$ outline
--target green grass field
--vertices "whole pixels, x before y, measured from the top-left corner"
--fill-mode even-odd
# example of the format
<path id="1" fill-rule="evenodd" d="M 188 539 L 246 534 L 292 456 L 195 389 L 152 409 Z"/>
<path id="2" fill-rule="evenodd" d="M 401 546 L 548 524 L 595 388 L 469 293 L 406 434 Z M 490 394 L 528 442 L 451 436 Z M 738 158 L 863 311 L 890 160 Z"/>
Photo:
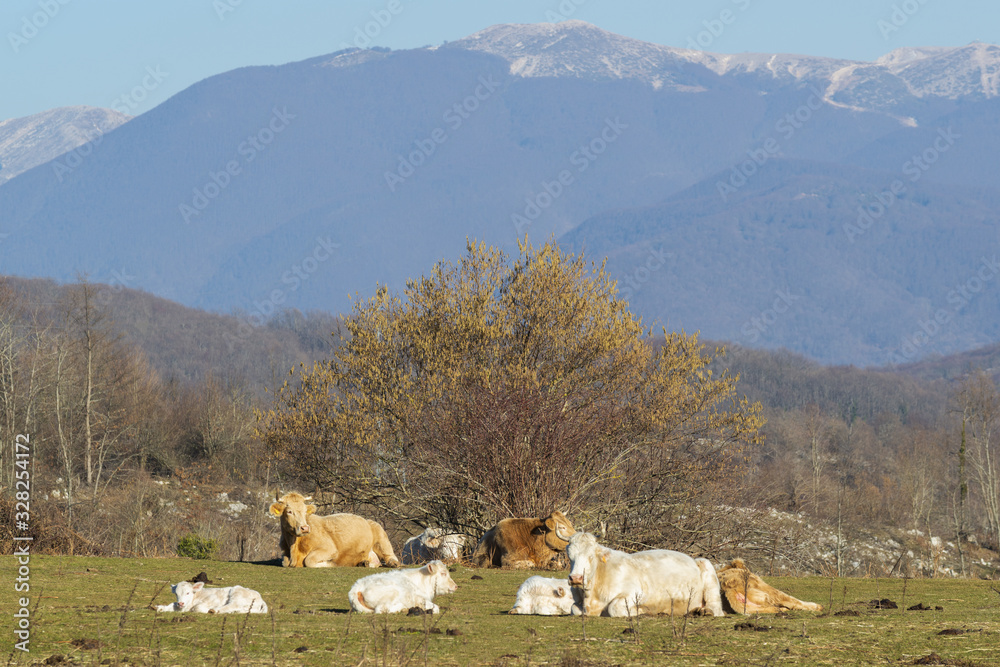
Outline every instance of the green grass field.
<path id="1" fill-rule="evenodd" d="M 3 658 L 8 664 L 153 665 L 619 665 L 910 665 L 934 653 L 949 665 L 1000 665 L 1000 585 L 979 580 L 768 578 L 769 583 L 797 597 L 833 606 L 822 614 L 799 612 L 777 617 L 643 617 L 638 619 L 508 616 L 518 585 L 531 573 L 454 568 L 457 593 L 436 599 L 444 613 L 434 617 L 348 614 L 347 590 L 356 579 L 372 572 L 360 569 L 284 569 L 276 566 L 181 559 L 119 559 L 32 556 L 31 561 L 31 653 L 13 650 L 14 604 L 23 593 L 14 593 L 16 559 L 5 557 L 3 570 L 11 583 L 3 597 Z M 216 586 L 243 585 L 260 591 L 272 610 L 268 615 L 232 616 L 156 613 L 150 606 L 174 601 L 168 584 L 193 577 L 204 569 Z M 886 598 L 897 603 L 899 610 L 871 609 L 870 600 Z M 904 610 L 919 603 L 932 608 L 926 612 Z M 749 620 L 752 628 L 736 629 Z"/>

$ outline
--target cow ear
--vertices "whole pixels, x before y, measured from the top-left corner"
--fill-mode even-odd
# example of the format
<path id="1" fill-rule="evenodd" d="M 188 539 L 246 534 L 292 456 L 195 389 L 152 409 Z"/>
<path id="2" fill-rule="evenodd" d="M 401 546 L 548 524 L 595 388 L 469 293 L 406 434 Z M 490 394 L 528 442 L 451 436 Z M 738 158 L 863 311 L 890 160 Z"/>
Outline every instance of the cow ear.
<path id="1" fill-rule="evenodd" d="M 280 516 L 284 510 L 286 504 L 279 502 L 274 502 L 270 507 L 270 513 L 276 516 Z"/>
<path id="2" fill-rule="evenodd" d="M 435 560 L 428 563 L 426 566 L 428 573 L 432 575 L 439 573 L 443 567 L 443 563 Z"/>
<path id="3" fill-rule="evenodd" d="M 554 591 L 554 595 L 559 598 L 564 597 L 566 591 L 562 588 L 556 588 Z"/>
<path id="4" fill-rule="evenodd" d="M 315 505 L 309 504 L 311 505 L 306 506 L 306 515 L 310 515 L 315 513 L 317 509 Z"/>
<path id="5" fill-rule="evenodd" d="M 557 524 L 554 518 L 550 515 L 545 521 L 545 527 L 550 531 L 555 531 L 557 527 Z"/>
<path id="6" fill-rule="evenodd" d="M 192 586 L 193 590 L 197 592 L 197 591 L 201 590 L 204 586 L 204 582 L 199 581 Z"/>

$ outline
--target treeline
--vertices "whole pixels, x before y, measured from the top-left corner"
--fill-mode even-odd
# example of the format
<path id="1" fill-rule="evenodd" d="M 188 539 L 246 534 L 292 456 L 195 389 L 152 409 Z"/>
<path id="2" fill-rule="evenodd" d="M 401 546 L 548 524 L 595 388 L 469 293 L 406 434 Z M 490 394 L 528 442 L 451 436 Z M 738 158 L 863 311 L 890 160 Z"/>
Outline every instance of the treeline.
<path id="1" fill-rule="evenodd" d="M 740 376 L 740 390 L 765 405 L 764 444 L 753 454 L 751 481 L 766 506 L 806 515 L 846 529 L 883 527 L 920 531 L 925 537 L 952 541 L 959 550 L 977 546 L 1000 550 L 1000 525 L 997 520 L 1000 495 L 1000 396 L 989 370 L 945 371 L 965 361 L 935 361 L 935 381 L 913 376 L 926 373 L 926 366 L 898 371 L 821 366 L 788 351 L 768 352 L 735 347 L 715 363 Z M 964 552 L 960 550 L 961 567 L 970 572 Z"/>
<path id="2" fill-rule="evenodd" d="M 241 319 L 197 311 L 131 290 L 86 282 L 60 287 L 49 281 L 1 280 L 0 285 L 0 478 L 0 487 L 12 501 L 17 469 L 13 443 L 19 434 L 30 437 L 32 527 L 39 545 L 54 550 L 105 553 L 172 553 L 180 535 L 197 529 L 204 516 L 198 509 L 168 509 L 163 479 L 213 484 L 246 494 L 266 486 L 271 470 L 255 433 L 255 415 L 269 386 L 282 382 L 294 364 L 325 353 L 336 322 L 332 316 L 287 312 L 258 328 Z M 3 535 L 4 549 L 9 549 L 9 535 Z"/>
<path id="3" fill-rule="evenodd" d="M 297 470 L 272 457 L 256 434 L 257 414 L 274 406 L 273 390 L 281 386 L 294 366 L 332 357 L 338 320 L 327 314 L 286 311 L 259 327 L 238 318 L 197 311 L 132 290 L 85 282 L 63 287 L 47 281 L 1 279 L 0 294 L 0 485 L 5 509 L 13 498 L 14 438 L 29 433 L 32 445 L 32 515 L 41 545 L 54 551 L 169 555 L 187 533 L 221 538 L 223 557 L 267 558 L 274 528 L 264 517 L 265 496 L 278 488 L 323 492 Z M 976 372 L 967 360 L 902 371 L 823 367 L 794 353 L 754 350 L 733 346 L 710 366 L 717 375 L 724 369 L 740 377 L 736 392 L 764 405 L 763 442 L 747 450 L 746 468 L 730 482 L 738 487 L 731 497 L 756 510 L 774 508 L 838 527 L 846 544 L 859 529 L 918 530 L 925 537 L 955 542 L 966 551 L 1000 544 L 1000 400 L 991 374 Z M 710 555 L 727 545 L 761 546 L 761 527 L 735 514 L 725 523 L 712 524 L 713 540 L 692 545 Z M 196 493 L 226 493 L 247 508 L 237 515 L 212 514 L 198 504 Z M 10 527 L 0 538 L 0 549 L 10 549 Z M 450 444 L 435 433 L 428 443 Z M 414 527 L 397 523 L 403 533 Z"/>

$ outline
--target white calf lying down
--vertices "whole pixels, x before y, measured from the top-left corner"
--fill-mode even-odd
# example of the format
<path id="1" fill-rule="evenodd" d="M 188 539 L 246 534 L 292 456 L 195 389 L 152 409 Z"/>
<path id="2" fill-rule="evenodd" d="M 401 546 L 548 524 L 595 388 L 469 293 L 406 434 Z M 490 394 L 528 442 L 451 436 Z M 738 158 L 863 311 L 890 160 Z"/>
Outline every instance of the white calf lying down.
<path id="1" fill-rule="evenodd" d="M 162 612 L 185 611 L 207 613 L 267 613 L 268 609 L 260 594 L 256 591 L 239 586 L 206 589 L 203 582 L 193 583 L 183 581 L 172 586 L 172 591 L 177 598 L 176 602 L 166 605 L 158 605 L 156 610 Z"/>
<path id="2" fill-rule="evenodd" d="M 454 592 L 458 587 L 451 578 L 447 568 L 440 560 L 434 560 L 421 568 L 379 573 L 359 579 L 351 588 L 348 595 L 352 609 L 357 612 L 372 613 L 395 613 L 418 607 L 437 614 L 440 608 L 432 602 L 435 596 Z"/>
<path id="3" fill-rule="evenodd" d="M 700 558 L 696 560 L 680 552 L 665 550 L 650 550 L 629 554 L 600 546 L 593 534 L 578 532 L 568 541 L 567 554 L 571 562 L 570 585 L 583 588 L 583 605 L 574 606 L 573 614 L 616 616 L 665 613 L 682 615 L 702 608 L 716 616 L 723 616 L 720 583 L 713 565 L 706 559 Z"/>
<path id="4" fill-rule="evenodd" d="M 548 578 L 536 575 L 527 579 L 518 589 L 514 606 L 508 613 L 513 614 L 558 615 L 571 615 L 574 604 L 581 607 L 583 600 L 583 594 L 580 588 L 571 588 L 566 578 Z"/>
<path id="5" fill-rule="evenodd" d="M 401 559 L 404 564 L 419 564 L 428 562 L 432 560 L 453 561 L 460 559 L 466 542 L 466 535 L 454 533 L 447 533 L 440 527 L 428 527 L 420 535 L 409 538 L 404 544 L 401 554 Z"/>

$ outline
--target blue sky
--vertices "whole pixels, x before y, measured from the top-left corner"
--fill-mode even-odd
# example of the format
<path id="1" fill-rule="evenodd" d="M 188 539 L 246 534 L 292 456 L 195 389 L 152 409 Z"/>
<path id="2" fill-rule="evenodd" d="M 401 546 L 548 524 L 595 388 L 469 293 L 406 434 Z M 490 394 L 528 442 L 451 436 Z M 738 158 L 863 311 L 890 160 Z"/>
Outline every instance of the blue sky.
<path id="1" fill-rule="evenodd" d="M 960 46 L 973 41 L 1000 43 L 1000 4 L 993 0 L 950 2 L 939 0 L 589 0 L 362 0 L 350 2 L 327 0 L 4 0 L 0 6 L 0 119 L 23 116 L 60 106 L 85 105 L 120 108 L 138 115 L 203 78 L 241 66 L 279 64 L 332 52 L 354 43 L 367 27 L 372 44 L 396 49 L 434 45 L 459 38 L 496 23 L 533 23 L 569 18 L 585 20 L 607 30 L 651 42 L 678 47 L 697 46 L 716 53 L 781 52 L 870 60 L 900 46 Z"/>

